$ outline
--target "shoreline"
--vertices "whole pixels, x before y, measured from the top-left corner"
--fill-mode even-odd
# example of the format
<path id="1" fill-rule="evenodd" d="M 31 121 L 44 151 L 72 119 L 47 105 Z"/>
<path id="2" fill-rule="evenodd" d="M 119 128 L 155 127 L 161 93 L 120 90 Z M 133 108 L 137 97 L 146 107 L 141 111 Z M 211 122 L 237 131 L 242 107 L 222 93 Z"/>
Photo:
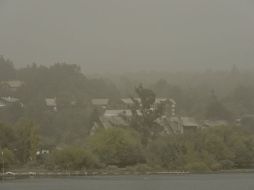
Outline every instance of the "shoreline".
<path id="1" fill-rule="evenodd" d="M 135 171 L 137 172 L 129 171 L 120 172 L 118 171 L 93 171 L 88 172 L 84 171 L 79 171 L 51 172 L 50 171 L 44 172 L 14 172 L 6 172 L 3 178 L 3 174 L 0 174 L 0 179 L 4 180 L 15 179 L 33 178 L 36 177 L 40 178 L 41 177 L 48 177 L 52 178 L 57 177 L 82 177 L 89 176 L 87 177 L 98 176 L 130 176 L 130 175 L 134 176 L 138 176 L 165 175 L 179 176 L 180 175 L 193 175 L 224 174 L 243 174 L 254 173 L 254 169 L 239 169 L 235 170 L 231 170 L 211 171 L 204 172 L 192 171 L 162 171 L 154 172 L 150 171 L 142 172 Z"/>

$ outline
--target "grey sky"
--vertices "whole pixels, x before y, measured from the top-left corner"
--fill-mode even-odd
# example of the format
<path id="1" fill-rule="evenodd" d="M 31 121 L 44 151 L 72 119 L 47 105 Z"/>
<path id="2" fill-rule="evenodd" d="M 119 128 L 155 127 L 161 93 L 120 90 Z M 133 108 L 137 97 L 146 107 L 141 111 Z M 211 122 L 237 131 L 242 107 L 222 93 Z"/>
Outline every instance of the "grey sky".
<path id="1" fill-rule="evenodd" d="M 150 70 L 156 68 L 166 70 L 183 68 L 187 69 L 200 67 L 205 68 L 222 66 L 226 67 L 233 64 L 248 66 L 254 63 L 254 0 L 249 0 L 0 0 L 0 54 L 13 60 L 16 65 L 20 66 L 34 62 L 41 64 L 50 64 L 63 61 L 82 65 L 85 71 L 89 73 L 116 70 L 124 71 L 133 69 Z"/>

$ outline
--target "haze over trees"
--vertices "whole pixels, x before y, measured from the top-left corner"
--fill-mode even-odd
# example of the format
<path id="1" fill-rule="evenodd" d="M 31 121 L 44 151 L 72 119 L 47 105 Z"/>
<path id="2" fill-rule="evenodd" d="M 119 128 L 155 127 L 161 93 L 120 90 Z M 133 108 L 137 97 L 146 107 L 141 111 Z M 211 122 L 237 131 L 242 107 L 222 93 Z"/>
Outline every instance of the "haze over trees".
<path id="1" fill-rule="evenodd" d="M 70 170 L 97 169 L 115 167 L 143 170 L 215 170 L 239 168 L 252 168 L 254 161 L 254 132 L 253 127 L 254 121 L 247 117 L 243 126 L 236 126 L 236 120 L 247 115 L 253 114 L 254 96 L 254 89 L 252 85 L 254 81 L 253 70 L 246 73 L 237 70 L 199 73 L 180 73 L 176 75 L 168 73 L 154 73 L 148 76 L 144 73 L 134 73 L 124 77 L 111 76 L 104 78 L 93 78 L 85 75 L 77 64 L 57 63 L 51 66 L 43 66 L 35 64 L 16 69 L 10 60 L 0 57 L 0 97 L 11 98 L 18 101 L 0 109 L 0 149 L 4 152 L 6 164 L 8 168 L 26 167 L 42 167 L 54 170 Z M 194 133 L 169 135 L 161 135 L 162 130 L 155 120 L 163 116 L 163 104 L 154 105 L 156 98 L 173 98 L 177 103 L 177 115 L 194 117 L 200 120 L 210 120 L 214 121 L 221 120 L 229 122 L 227 126 L 218 126 L 201 130 Z M 101 110 L 95 108 L 91 103 L 92 98 L 108 98 L 113 105 L 118 105 L 122 98 L 131 98 L 135 103 L 131 108 L 132 116 L 127 127 L 119 126 L 112 128 L 99 129 L 91 136 L 91 131 L 94 121 L 98 121 Z M 5 86 L 7 81 L 22 81 L 22 85 L 14 92 Z M 50 150 L 50 154 L 40 155 L 41 150 Z M 53 100 L 53 107 L 46 104 L 46 99 Z M 140 102 L 135 100 L 140 97 Z"/>

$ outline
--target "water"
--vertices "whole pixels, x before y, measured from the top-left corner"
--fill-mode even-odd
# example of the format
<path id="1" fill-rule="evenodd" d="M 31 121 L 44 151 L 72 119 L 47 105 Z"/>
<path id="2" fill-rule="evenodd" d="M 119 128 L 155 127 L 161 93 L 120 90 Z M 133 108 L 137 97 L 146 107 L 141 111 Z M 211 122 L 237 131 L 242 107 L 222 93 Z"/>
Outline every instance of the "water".
<path id="1" fill-rule="evenodd" d="M 211 174 L 209 175 L 195 175 L 173 176 L 114 176 L 92 177 L 77 177 L 55 178 L 34 178 L 18 180 L 11 180 L 0 183 L 0 190 L 69 190 L 254 190 L 254 174 Z"/>

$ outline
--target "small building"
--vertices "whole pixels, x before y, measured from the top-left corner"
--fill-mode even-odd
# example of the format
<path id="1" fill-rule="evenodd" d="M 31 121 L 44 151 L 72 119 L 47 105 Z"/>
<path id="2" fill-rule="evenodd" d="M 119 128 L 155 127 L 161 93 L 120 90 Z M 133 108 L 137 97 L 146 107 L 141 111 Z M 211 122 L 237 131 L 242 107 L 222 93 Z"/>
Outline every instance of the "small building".
<path id="1" fill-rule="evenodd" d="M 4 101 L 0 99 L 0 109 L 6 107 L 7 106 L 5 102 Z"/>
<path id="2" fill-rule="evenodd" d="M 182 134 L 183 132 L 182 127 L 180 123 L 180 121 L 178 117 L 171 117 L 163 116 L 161 117 L 156 119 L 155 121 L 159 126 L 163 127 L 162 135 L 167 134 L 165 135 L 169 135 Z"/>
<path id="3" fill-rule="evenodd" d="M 24 82 L 17 80 L 12 80 L 10 81 L 5 81 L 1 82 L 1 89 L 5 90 L 6 91 L 15 92 L 21 87 L 24 85 Z"/>
<path id="4" fill-rule="evenodd" d="M 155 100 L 155 104 L 159 104 L 167 101 L 167 98 L 156 98 Z"/>
<path id="5" fill-rule="evenodd" d="M 12 97 L 8 96 L 10 97 L 1 97 L 1 100 L 5 102 L 10 104 L 15 103 L 21 101 L 17 98 Z"/>
<path id="6" fill-rule="evenodd" d="M 120 110 L 107 110 L 105 111 L 103 116 L 106 117 L 123 116 L 130 117 L 132 116 L 132 111 L 128 109 L 124 110 L 124 109 Z"/>
<path id="7" fill-rule="evenodd" d="M 134 103 L 132 99 L 130 98 L 122 98 L 121 101 L 126 105 L 130 106 L 134 105 Z"/>
<path id="8" fill-rule="evenodd" d="M 91 102 L 93 106 L 106 108 L 107 107 L 109 103 L 109 99 L 105 98 L 95 98 L 97 99 L 92 99 Z"/>
<path id="9" fill-rule="evenodd" d="M 205 120 L 204 122 L 203 120 L 202 127 L 205 128 L 216 127 L 223 126 L 227 126 L 228 124 L 228 122 L 224 120 Z"/>
<path id="10" fill-rule="evenodd" d="M 139 98 L 132 98 L 134 99 L 130 98 L 122 98 L 121 101 L 126 105 L 131 105 L 129 106 L 134 105 L 135 102 L 133 101 L 136 101 L 140 103 L 141 101 L 141 99 Z"/>
<path id="11" fill-rule="evenodd" d="M 103 128 L 108 129 L 106 128 L 121 127 L 128 127 L 129 125 L 129 121 L 131 120 L 127 119 L 131 116 L 132 116 L 131 110 L 106 110 L 102 116 L 98 118 L 100 119 L 94 123 L 92 129 L 91 127 L 90 134 L 92 135 L 95 133 L 98 128 Z"/>
<path id="12" fill-rule="evenodd" d="M 12 97 L 8 96 L 10 97 L 1 97 L 0 100 L 0 108 L 8 107 L 9 106 L 14 105 L 18 105 L 22 107 L 23 107 L 23 105 L 20 101 L 20 99 Z"/>
<path id="13" fill-rule="evenodd" d="M 46 106 L 54 111 L 57 111 L 57 105 L 56 98 L 46 98 L 45 100 Z"/>
<path id="14" fill-rule="evenodd" d="M 123 118 L 120 116 L 116 116 L 112 117 L 103 117 L 100 119 L 103 126 L 103 127 L 107 129 L 107 128 L 118 127 L 128 127 L 129 125 L 128 121 L 127 121 Z"/>
<path id="15" fill-rule="evenodd" d="M 196 122 L 194 118 L 190 117 L 181 117 L 180 120 L 182 128 L 183 133 L 194 132 L 200 127 L 198 123 Z"/>

